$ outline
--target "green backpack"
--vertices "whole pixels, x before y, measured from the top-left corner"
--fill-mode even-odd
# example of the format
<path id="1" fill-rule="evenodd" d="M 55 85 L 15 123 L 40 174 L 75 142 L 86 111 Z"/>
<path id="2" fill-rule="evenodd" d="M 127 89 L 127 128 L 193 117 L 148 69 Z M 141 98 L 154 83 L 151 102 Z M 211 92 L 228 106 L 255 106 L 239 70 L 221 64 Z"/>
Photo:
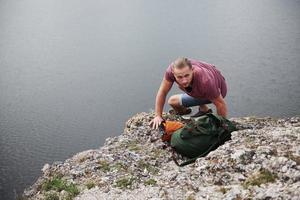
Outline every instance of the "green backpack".
<path id="1" fill-rule="evenodd" d="M 225 143 L 225 141 L 230 140 L 231 136 L 231 132 L 235 131 L 236 127 L 230 121 L 225 118 L 211 113 L 208 113 L 194 120 L 192 120 L 182 128 L 177 130 L 172 134 L 171 141 L 171 147 L 178 153 L 190 159 L 181 164 L 178 163 L 173 153 L 173 158 L 175 162 L 178 166 L 183 166 L 194 162 L 198 158 L 207 155 L 210 151 L 214 150 L 219 146 Z"/>

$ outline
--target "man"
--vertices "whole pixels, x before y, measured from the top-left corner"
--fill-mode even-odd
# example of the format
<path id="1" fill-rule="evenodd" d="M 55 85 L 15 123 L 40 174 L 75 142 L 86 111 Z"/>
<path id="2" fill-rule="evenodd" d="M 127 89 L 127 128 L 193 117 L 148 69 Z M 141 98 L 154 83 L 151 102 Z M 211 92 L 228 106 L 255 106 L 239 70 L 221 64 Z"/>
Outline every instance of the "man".
<path id="1" fill-rule="evenodd" d="M 162 115 L 166 97 L 174 82 L 178 83 L 178 87 L 185 93 L 171 96 L 168 100 L 168 104 L 174 109 L 170 112 L 181 115 L 192 113 L 190 107 L 199 105 L 199 112 L 192 117 L 197 117 L 211 111 L 206 104 L 212 103 L 216 106 L 217 114 L 226 117 L 227 115 L 227 107 L 224 98 L 227 92 L 227 87 L 225 82 L 225 78 L 221 75 L 220 71 L 216 69 L 213 65 L 204 62 L 183 58 L 177 58 L 166 70 L 163 80 L 157 93 L 155 107 L 155 118 L 150 123 L 153 128 L 157 129 L 163 120 Z"/>

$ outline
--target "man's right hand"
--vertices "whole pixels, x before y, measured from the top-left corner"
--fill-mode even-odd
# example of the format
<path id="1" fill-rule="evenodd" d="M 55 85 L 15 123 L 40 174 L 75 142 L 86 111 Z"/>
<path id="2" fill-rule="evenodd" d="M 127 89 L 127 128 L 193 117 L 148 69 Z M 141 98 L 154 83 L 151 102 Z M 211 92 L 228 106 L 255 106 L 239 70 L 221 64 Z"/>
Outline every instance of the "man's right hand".
<path id="1" fill-rule="evenodd" d="M 158 128 L 162 121 L 163 123 L 164 119 L 160 116 L 156 116 L 153 120 L 150 121 L 149 125 L 151 126 L 152 123 L 152 127 L 150 128 L 154 129 L 158 129 Z"/>

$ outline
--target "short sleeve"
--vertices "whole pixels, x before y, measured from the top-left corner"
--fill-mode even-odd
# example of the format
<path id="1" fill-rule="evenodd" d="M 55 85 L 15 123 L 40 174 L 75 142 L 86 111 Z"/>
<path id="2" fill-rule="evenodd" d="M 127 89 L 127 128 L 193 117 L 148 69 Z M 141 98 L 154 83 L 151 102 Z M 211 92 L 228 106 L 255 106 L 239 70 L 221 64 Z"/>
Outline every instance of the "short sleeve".
<path id="1" fill-rule="evenodd" d="M 167 71 L 166 69 L 164 77 L 167 81 L 171 82 L 174 82 L 175 80 L 175 78 L 172 72 L 172 70 L 171 66 L 172 65 L 168 66 Z"/>

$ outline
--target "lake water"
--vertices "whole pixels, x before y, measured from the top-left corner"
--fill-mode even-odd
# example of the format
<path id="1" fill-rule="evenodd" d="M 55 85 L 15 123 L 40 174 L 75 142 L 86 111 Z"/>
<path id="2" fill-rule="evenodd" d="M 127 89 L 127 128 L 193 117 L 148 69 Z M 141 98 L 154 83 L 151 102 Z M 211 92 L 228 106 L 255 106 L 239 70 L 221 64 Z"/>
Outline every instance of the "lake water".
<path id="1" fill-rule="evenodd" d="M 226 98 L 230 117 L 255 115 L 260 116 L 292 116 L 300 114 L 300 65 L 300 1 L 273 0 L 193 1 L 148 1 L 144 0 L 120 1 L 38 0 L 2 0 L 0 4 L 0 181 L 0 199 L 12 199 L 26 187 L 34 183 L 39 175 L 44 164 L 64 160 L 77 152 L 100 147 L 107 137 L 121 134 L 127 119 L 136 113 L 154 109 L 155 96 L 165 69 L 171 61 L 180 56 L 184 56 L 215 64 L 222 72 L 228 82 L 229 92 Z M 176 94 L 179 90 L 174 87 L 170 94 Z"/>

